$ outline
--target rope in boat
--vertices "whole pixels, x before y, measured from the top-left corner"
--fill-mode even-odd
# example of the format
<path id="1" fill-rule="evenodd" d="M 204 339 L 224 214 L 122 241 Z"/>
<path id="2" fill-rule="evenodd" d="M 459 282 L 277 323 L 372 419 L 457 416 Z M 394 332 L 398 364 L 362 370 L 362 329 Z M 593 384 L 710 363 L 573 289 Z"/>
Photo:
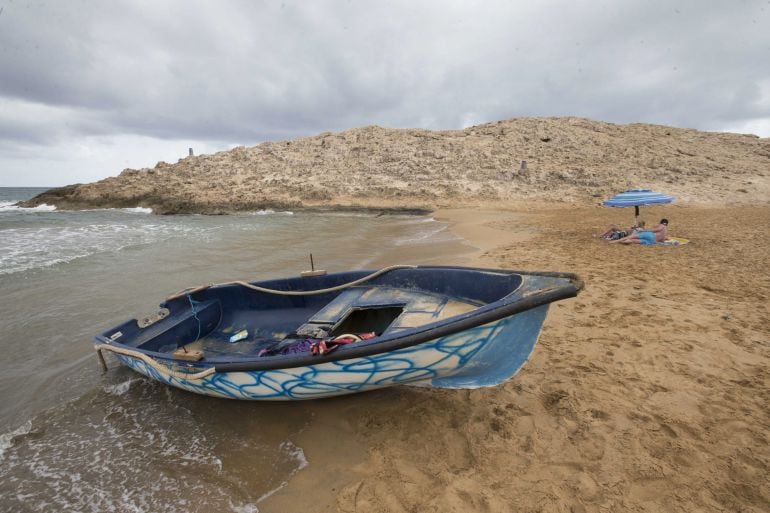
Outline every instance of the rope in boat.
<path id="1" fill-rule="evenodd" d="M 119 347 L 113 346 L 106 344 L 97 344 L 94 347 L 99 357 L 103 359 L 101 351 L 106 350 L 115 353 L 139 359 L 147 364 L 166 377 L 171 377 L 183 380 L 201 380 L 217 372 L 214 367 L 195 373 L 190 373 L 175 371 L 157 361 L 141 352 Z"/>
<path id="2" fill-rule="evenodd" d="M 234 281 L 208 285 L 185 290 L 166 299 L 167 301 L 215 286 L 238 285 L 260 292 L 273 294 L 290 296 L 315 295 L 327 293 L 345 289 L 371 280 L 381 275 L 394 270 L 403 269 L 414 269 L 418 266 L 408 265 L 395 265 L 383 268 L 371 274 L 356 280 L 343 284 L 329 288 L 309 291 L 284 291 L 266 288 L 242 281 Z"/>

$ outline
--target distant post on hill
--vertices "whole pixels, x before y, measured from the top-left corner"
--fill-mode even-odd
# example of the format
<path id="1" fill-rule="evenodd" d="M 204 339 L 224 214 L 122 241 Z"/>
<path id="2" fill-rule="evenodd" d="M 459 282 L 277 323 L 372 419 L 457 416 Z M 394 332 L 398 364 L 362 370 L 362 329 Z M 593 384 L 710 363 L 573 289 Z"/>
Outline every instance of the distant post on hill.
<path id="1" fill-rule="evenodd" d="M 520 175 L 526 175 L 528 171 L 527 165 L 527 161 L 522 159 L 519 172 Z"/>

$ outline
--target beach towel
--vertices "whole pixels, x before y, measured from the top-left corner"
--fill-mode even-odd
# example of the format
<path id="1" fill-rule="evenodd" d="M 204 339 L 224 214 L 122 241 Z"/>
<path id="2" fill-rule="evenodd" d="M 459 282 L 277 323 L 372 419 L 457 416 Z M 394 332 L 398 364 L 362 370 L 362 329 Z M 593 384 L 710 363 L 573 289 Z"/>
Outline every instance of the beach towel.
<path id="1" fill-rule="evenodd" d="M 669 237 L 664 241 L 656 244 L 658 245 L 671 246 L 678 246 L 687 244 L 691 241 L 688 239 L 677 237 Z"/>

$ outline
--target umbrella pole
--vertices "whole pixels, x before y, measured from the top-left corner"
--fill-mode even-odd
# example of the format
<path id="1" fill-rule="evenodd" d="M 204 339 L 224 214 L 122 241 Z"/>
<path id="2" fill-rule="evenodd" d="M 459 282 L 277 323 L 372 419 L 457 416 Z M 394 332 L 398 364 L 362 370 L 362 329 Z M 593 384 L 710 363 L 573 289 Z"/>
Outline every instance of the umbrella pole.
<path id="1" fill-rule="evenodd" d="M 638 226 L 639 222 L 639 218 L 640 214 L 639 207 L 638 205 L 635 205 L 635 225 Z"/>

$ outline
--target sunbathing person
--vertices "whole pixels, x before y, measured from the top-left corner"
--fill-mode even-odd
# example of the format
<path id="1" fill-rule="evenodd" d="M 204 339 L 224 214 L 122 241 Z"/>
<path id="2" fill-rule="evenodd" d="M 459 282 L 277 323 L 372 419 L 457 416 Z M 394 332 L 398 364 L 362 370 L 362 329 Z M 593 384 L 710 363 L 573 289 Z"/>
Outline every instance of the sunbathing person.
<path id="1" fill-rule="evenodd" d="M 646 245 L 651 245 L 665 241 L 667 238 L 667 229 L 669 222 L 666 218 L 661 219 L 660 223 L 651 230 L 641 231 L 620 239 L 610 241 L 610 243 L 639 244 Z"/>
<path id="2" fill-rule="evenodd" d="M 644 229 L 646 223 L 642 220 L 639 220 L 637 224 L 631 227 L 626 230 L 619 227 L 618 225 L 614 224 L 609 225 L 608 230 L 599 236 L 603 239 L 608 241 L 617 240 L 623 238 L 640 231 Z"/>

